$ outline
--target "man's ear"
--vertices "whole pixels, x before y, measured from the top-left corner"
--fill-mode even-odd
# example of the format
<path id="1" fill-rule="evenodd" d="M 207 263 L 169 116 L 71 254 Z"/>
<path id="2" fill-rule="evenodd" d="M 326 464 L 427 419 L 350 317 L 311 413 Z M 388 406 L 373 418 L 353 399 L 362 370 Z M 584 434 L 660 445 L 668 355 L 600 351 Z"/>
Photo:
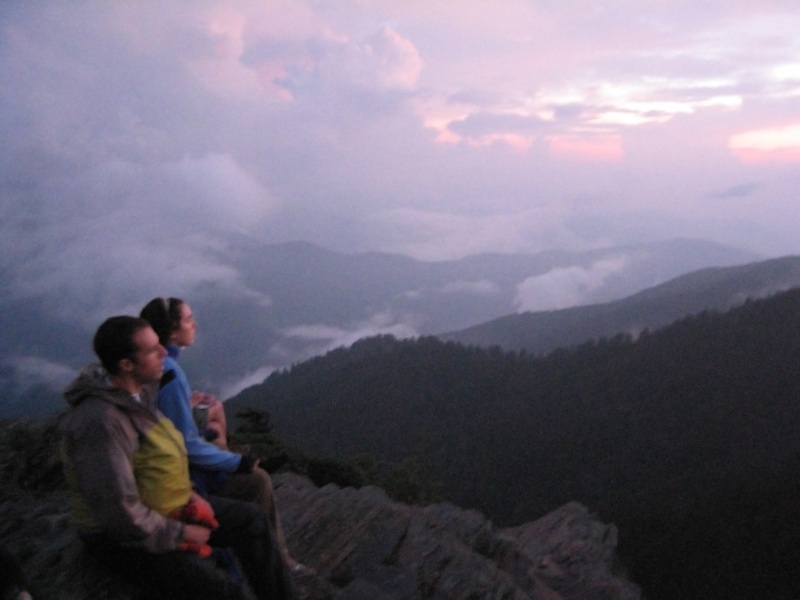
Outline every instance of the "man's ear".
<path id="1" fill-rule="evenodd" d="M 132 360 L 128 358 L 123 358 L 119 363 L 119 367 L 120 373 L 129 373 L 134 370 L 135 364 Z"/>

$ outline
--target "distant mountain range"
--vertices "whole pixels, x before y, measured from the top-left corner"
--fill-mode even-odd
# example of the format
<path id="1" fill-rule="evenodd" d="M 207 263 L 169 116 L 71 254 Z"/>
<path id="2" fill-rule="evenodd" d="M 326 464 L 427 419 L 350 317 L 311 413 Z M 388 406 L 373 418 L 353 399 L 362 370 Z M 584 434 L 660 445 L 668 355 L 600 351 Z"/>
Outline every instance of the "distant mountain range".
<path id="1" fill-rule="evenodd" d="M 198 342 L 181 358 L 193 385 L 226 397 L 250 384 L 262 381 L 273 369 L 284 367 L 373 334 L 386 333 L 404 337 L 459 330 L 520 311 L 564 308 L 613 301 L 701 268 L 741 264 L 757 259 L 751 253 L 709 242 L 684 239 L 582 252 L 549 251 L 537 254 L 485 254 L 452 261 L 424 262 L 402 256 L 379 253 L 345 255 L 302 242 L 271 245 L 241 239 L 224 250 L 215 259 L 237 274 L 237 289 L 209 285 L 185 295 L 169 289 L 131 299 L 127 306 L 106 307 L 97 301 L 107 315 L 136 310 L 154 295 L 182 295 L 192 306 L 199 320 Z M 88 321 L 85 307 L 71 308 L 68 290 L 58 296 L 14 299 L 13 290 L 0 287 L 0 377 L 1 417 L 37 417 L 62 408 L 61 389 L 79 366 L 93 359 L 89 342 L 98 323 Z"/>
<path id="2" fill-rule="evenodd" d="M 504 316 L 460 331 L 438 335 L 441 339 L 479 346 L 497 346 L 509 350 L 525 350 L 534 354 L 542 354 L 558 348 L 572 346 L 589 340 L 624 333 L 636 336 L 645 330 L 653 330 L 671 323 L 683 317 L 711 309 L 724 311 L 741 304 L 749 299 L 763 298 L 800 285 L 800 257 L 786 257 L 766 261 L 731 267 L 708 268 L 681 276 L 623 299 L 605 303 L 553 311 L 529 312 Z"/>

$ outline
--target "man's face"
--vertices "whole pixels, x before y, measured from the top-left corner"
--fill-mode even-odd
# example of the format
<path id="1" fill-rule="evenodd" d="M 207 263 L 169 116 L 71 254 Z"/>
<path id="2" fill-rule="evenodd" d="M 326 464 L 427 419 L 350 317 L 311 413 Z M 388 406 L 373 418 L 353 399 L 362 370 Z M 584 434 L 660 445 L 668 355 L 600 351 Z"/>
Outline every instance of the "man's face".
<path id="1" fill-rule="evenodd" d="M 131 358 L 133 365 L 132 374 L 139 383 L 152 383 L 160 380 L 164 370 L 163 363 L 167 351 L 160 343 L 157 335 L 152 328 L 148 326 L 137 331 L 132 338 L 137 350 Z"/>

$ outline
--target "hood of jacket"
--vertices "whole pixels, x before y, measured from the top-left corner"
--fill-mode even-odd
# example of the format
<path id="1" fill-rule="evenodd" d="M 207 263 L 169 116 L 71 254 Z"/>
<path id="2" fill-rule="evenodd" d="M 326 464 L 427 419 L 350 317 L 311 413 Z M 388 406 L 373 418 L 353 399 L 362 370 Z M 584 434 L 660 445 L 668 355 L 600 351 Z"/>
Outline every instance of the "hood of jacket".
<path id="1" fill-rule="evenodd" d="M 130 394 L 126 391 L 112 386 L 108 379 L 108 374 L 100 364 L 92 364 L 83 368 L 76 379 L 69 384 L 64 393 L 64 398 L 70 406 L 75 407 L 88 398 L 98 398 L 122 408 L 130 408 L 132 404 Z M 156 392 L 156 388 L 152 386 L 143 386 L 140 393 L 142 406 L 152 410 Z"/>

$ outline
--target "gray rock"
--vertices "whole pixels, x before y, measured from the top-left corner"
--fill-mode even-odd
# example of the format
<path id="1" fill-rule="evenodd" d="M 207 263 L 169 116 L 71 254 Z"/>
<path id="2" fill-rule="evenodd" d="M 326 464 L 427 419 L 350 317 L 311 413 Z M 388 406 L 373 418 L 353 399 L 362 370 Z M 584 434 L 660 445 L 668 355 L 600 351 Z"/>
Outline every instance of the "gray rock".
<path id="1" fill-rule="evenodd" d="M 277 500 L 291 552 L 340 589 L 339 599 L 441 599 L 574 600 L 640 600 L 641 592 L 636 585 L 612 574 L 617 537 L 616 527 L 598 522 L 585 507 L 572 502 L 534 522 L 516 528 L 498 529 L 479 512 L 463 510 L 446 502 L 421 508 L 393 502 L 378 488 L 340 489 L 333 485 L 317 488 L 304 478 L 285 473 L 274 478 Z"/>
<path id="2" fill-rule="evenodd" d="M 479 600 L 641 600 L 639 587 L 612 573 L 618 534 L 614 526 L 598 522 L 587 508 L 572 502 L 536 521 L 514 528 L 496 528 L 483 514 L 444 503 L 421 507 L 391 501 L 383 491 L 374 487 L 340 489 L 332 484 L 319 488 L 306 479 L 290 473 L 274 476 L 275 494 L 291 554 L 317 572 L 296 577 L 299 600 Z M 21 560 L 34 598 L 145 600 L 145 594 L 100 568 L 83 550 L 72 521 L 56 452 L 52 452 L 52 428 L 13 427 L 6 429 L 2 438 L 3 456 L 0 467 L 0 542 Z"/>

